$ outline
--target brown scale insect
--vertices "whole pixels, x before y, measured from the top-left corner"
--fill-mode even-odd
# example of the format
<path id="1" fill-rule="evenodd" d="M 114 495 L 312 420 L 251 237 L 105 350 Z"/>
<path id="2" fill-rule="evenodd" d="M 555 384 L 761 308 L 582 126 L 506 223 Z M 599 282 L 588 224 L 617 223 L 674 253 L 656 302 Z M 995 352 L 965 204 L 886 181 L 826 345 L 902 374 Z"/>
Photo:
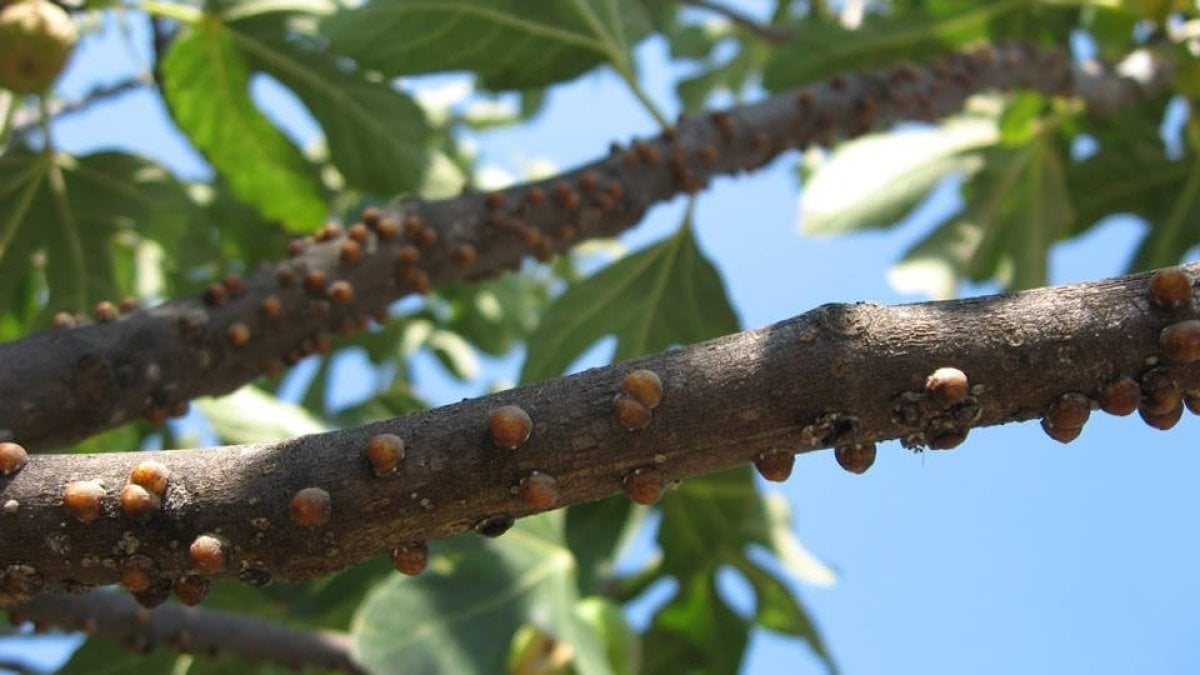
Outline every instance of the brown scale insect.
<path id="1" fill-rule="evenodd" d="M 359 241 L 352 238 L 348 238 L 340 244 L 339 251 L 339 260 L 344 264 L 352 264 L 356 262 L 360 259 L 362 252 L 362 247 Z"/>
<path id="2" fill-rule="evenodd" d="M 623 428 L 629 431 L 636 431 L 645 429 L 651 424 L 653 417 L 650 409 L 633 396 L 623 392 L 617 394 L 613 400 L 613 416 L 616 423 Z"/>
<path id="3" fill-rule="evenodd" d="M 361 216 L 362 224 L 367 228 L 373 230 L 377 230 L 382 221 L 383 215 L 380 209 L 376 207 L 368 207 L 363 210 Z"/>
<path id="4" fill-rule="evenodd" d="M 429 554 L 428 547 L 425 542 L 411 542 L 400 546 L 393 550 L 390 557 L 393 565 L 396 570 L 408 576 L 417 576 L 427 567 Z"/>
<path id="5" fill-rule="evenodd" d="M 476 533 L 489 538 L 495 538 L 501 536 L 513 526 L 514 520 L 510 515 L 498 515 L 486 518 L 479 521 L 474 524 L 473 529 Z"/>
<path id="6" fill-rule="evenodd" d="M 418 248 L 410 243 L 400 247 L 396 255 L 396 260 L 399 264 L 408 266 L 416 264 L 420 259 L 420 252 Z"/>
<path id="7" fill-rule="evenodd" d="M 700 161 L 705 164 L 711 165 L 716 163 L 719 157 L 717 149 L 710 145 L 702 148 L 701 149 L 698 154 Z"/>
<path id="8" fill-rule="evenodd" d="M 709 117 L 713 123 L 718 129 L 721 135 L 727 140 L 734 136 L 736 129 L 736 124 L 732 116 L 724 112 L 716 112 Z"/>
<path id="9" fill-rule="evenodd" d="M 200 603 L 208 593 L 212 582 L 206 577 L 195 575 L 185 575 L 175 579 L 172 586 L 177 599 L 183 604 L 189 606 L 194 606 Z"/>
<path id="10" fill-rule="evenodd" d="M 638 468 L 624 476 L 622 483 L 623 490 L 626 496 L 635 503 L 648 506 L 658 502 L 665 490 L 665 478 L 657 468 Z"/>
<path id="11" fill-rule="evenodd" d="M 326 524 L 330 519 L 332 512 L 332 502 L 329 493 L 323 489 L 316 487 L 309 487 L 300 490 L 293 496 L 289 503 L 289 512 L 291 520 L 296 524 L 307 527 L 316 527 Z"/>
<path id="12" fill-rule="evenodd" d="M 118 499 L 122 513 L 128 518 L 135 520 L 141 520 L 161 510 L 161 496 L 140 485 L 133 483 L 128 483 L 121 490 Z"/>
<path id="13" fill-rule="evenodd" d="M 503 208 L 506 200 L 504 194 L 498 191 L 494 191 L 488 193 L 485 197 L 484 202 L 486 207 L 492 210 L 497 210 Z"/>
<path id="14" fill-rule="evenodd" d="M 121 314 L 129 314 L 136 311 L 141 307 L 137 299 L 131 296 L 127 296 L 120 301 L 118 308 Z"/>
<path id="15" fill-rule="evenodd" d="M 17 443 L 7 441 L 5 442 L 0 442 L 0 476 L 6 476 L 14 474 L 18 472 L 26 466 L 28 462 L 28 454 L 25 448 Z"/>
<path id="16" fill-rule="evenodd" d="M 1141 391 L 1142 395 L 1140 407 L 1153 415 L 1161 415 L 1172 411 L 1181 400 L 1184 392 L 1168 367 L 1160 366 L 1147 370 L 1141 377 Z"/>
<path id="17" fill-rule="evenodd" d="M 478 259 L 478 255 L 474 246 L 468 243 L 464 243 L 456 246 L 452 252 L 451 256 L 456 263 L 463 266 L 469 266 L 475 263 Z"/>
<path id="18" fill-rule="evenodd" d="M 138 463 L 130 472 L 129 482 L 143 487 L 153 493 L 161 495 L 166 491 L 171 475 L 170 470 L 160 462 L 151 460 Z"/>
<path id="19" fill-rule="evenodd" d="M 316 234 L 316 241 L 328 241 L 339 237 L 343 232 L 342 226 L 336 222 L 330 221 L 325 224 Z"/>
<path id="20" fill-rule="evenodd" d="M 338 280 L 333 282 L 328 286 L 327 291 L 328 296 L 336 303 L 344 305 L 352 302 L 355 294 L 353 287 L 347 280 Z"/>
<path id="21" fill-rule="evenodd" d="M 540 186 L 532 186 L 527 191 L 525 195 L 525 200 L 528 205 L 532 207 L 540 206 L 545 200 L 545 192 Z"/>
<path id="22" fill-rule="evenodd" d="M 244 279 L 238 274 L 234 273 L 230 273 L 223 279 L 222 284 L 227 292 L 229 298 L 235 298 L 245 294 L 247 289 Z"/>
<path id="23" fill-rule="evenodd" d="M 293 285 L 296 281 L 296 275 L 295 271 L 288 267 L 280 267 L 276 273 L 276 280 L 280 287 L 287 287 Z"/>
<path id="24" fill-rule="evenodd" d="M 1085 395 L 1078 392 L 1067 392 L 1055 399 L 1048 407 L 1041 423 L 1043 430 L 1054 440 L 1064 443 L 1068 443 L 1078 437 L 1083 427 L 1090 416 L 1091 400 Z"/>
<path id="25" fill-rule="evenodd" d="M 1164 431 L 1172 428 L 1181 420 L 1184 407 L 1183 399 L 1179 399 L 1181 400 L 1172 408 L 1164 412 L 1153 412 L 1144 407 L 1139 408 L 1138 412 L 1144 422 L 1153 428 Z"/>
<path id="26" fill-rule="evenodd" d="M 424 230 L 425 227 L 423 218 L 419 215 L 414 213 L 409 213 L 404 217 L 402 226 L 405 234 L 411 238 L 418 236 L 420 232 Z"/>
<path id="27" fill-rule="evenodd" d="M 1167 362 L 1175 364 L 1189 364 L 1200 360 L 1200 320 L 1190 319 L 1169 325 L 1160 332 L 1159 345 Z"/>
<path id="28" fill-rule="evenodd" d="M 357 223 L 350 228 L 347 233 L 349 240 L 354 242 L 361 246 L 366 244 L 369 240 L 370 228 L 364 223 Z"/>
<path id="29" fill-rule="evenodd" d="M 93 318 L 97 323 L 102 323 L 114 321 L 118 316 L 118 310 L 110 301 L 100 301 L 95 306 L 93 310 Z"/>
<path id="30" fill-rule="evenodd" d="M 967 376 L 960 369 L 949 367 L 943 367 L 937 369 L 927 377 L 924 385 L 926 393 L 936 401 L 946 404 L 956 403 L 964 399 L 969 393 L 969 384 Z"/>
<path id="31" fill-rule="evenodd" d="M 517 487 L 517 493 L 522 502 L 535 509 L 547 509 L 555 505 L 560 497 L 557 480 L 551 475 L 537 471 L 532 471 L 529 475 L 521 479 Z"/>
<path id="32" fill-rule="evenodd" d="M 1153 274 L 1148 282 L 1147 291 L 1149 297 L 1157 306 L 1170 310 L 1179 309 L 1190 305 L 1193 297 L 1193 290 L 1190 278 L 1186 272 L 1178 268 L 1165 268 L 1157 271 Z"/>
<path id="33" fill-rule="evenodd" d="M 1131 414 L 1136 411 L 1141 401 L 1142 395 L 1141 388 L 1132 378 L 1125 376 L 1107 384 L 1100 391 L 1097 397 L 1100 408 L 1105 412 L 1113 415 L 1124 416 Z"/>
<path id="34" fill-rule="evenodd" d="M 932 450 L 948 450 L 959 446 L 966 440 L 968 433 L 966 429 L 949 430 L 942 431 L 931 437 L 928 442 L 928 447 Z"/>
<path id="35" fill-rule="evenodd" d="M 52 319 L 52 326 L 57 329 L 70 328 L 74 327 L 76 324 L 75 319 L 69 312 L 60 311 L 55 313 Z"/>
<path id="36" fill-rule="evenodd" d="M 324 293 L 326 284 L 326 277 L 324 273 L 319 270 L 311 270 L 305 274 L 304 281 L 304 286 L 307 292 L 314 295 L 320 295 Z"/>
<path id="37" fill-rule="evenodd" d="M 386 217 L 381 220 L 375 230 L 380 240 L 389 241 L 393 239 L 400 229 L 400 225 L 394 218 Z"/>
<path id="38" fill-rule="evenodd" d="M 228 542 L 222 537 L 210 534 L 202 534 L 195 538 L 189 547 L 189 555 L 193 565 L 199 573 L 208 576 L 216 575 L 224 572 L 228 564 L 229 552 L 230 548 Z"/>
<path id="39" fill-rule="evenodd" d="M 130 591 L 136 593 L 148 590 L 155 582 L 158 576 L 158 566 L 152 559 L 145 555 L 135 554 L 126 559 L 122 564 L 119 575 L 121 585 Z"/>
<path id="40" fill-rule="evenodd" d="M 418 234 L 415 238 L 418 244 L 423 247 L 430 247 L 437 243 L 438 237 L 437 233 L 431 228 L 425 226 Z"/>
<path id="41" fill-rule="evenodd" d="M 835 460 L 844 470 L 856 474 L 863 474 L 874 464 L 877 452 L 875 442 L 863 443 L 837 446 L 834 450 Z"/>
<path id="42" fill-rule="evenodd" d="M 106 490 L 95 480 L 82 480 L 80 481 L 72 481 L 65 486 L 62 498 L 63 505 L 69 514 L 81 523 L 90 523 L 101 516 L 102 502 Z"/>
<path id="43" fill-rule="evenodd" d="M 278 297 L 274 295 L 269 295 L 262 300 L 259 307 L 261 315 L 266 318 L 271 319 L 278 318 L 282 312 L 282 303 Z"/>
<path id="44" fill-rule="evenodd" d="M 262 366 L 262 370 L 263 374 L 272 379 L 275 379 L 283 376 L 286 371 L 286 367 L 281 359 L 268 359 Z"/>
<path id="45" fill-rule="evenodd" d="M 303 255 L 314 242 L 313 237 L 299 237 L 289 241 L 287 250 L 289 257 L 295 258 Z"/>
<path id="46" fill-rule="evenodd" d="M 785 482 L 792 473 L 795 461 L 795 456 L 792 452 L 780 449 L 768 451 L 760 454 L 754 461 L 754 465 L 759 474 L 765 479 L 774 482 Z"/>
<path id="47" fill-rule="evenodd" d="M 381 477 L 394 473 L 400 462 L 405 456 L 406 451 L 404 442 L 398 435 L 384 433 L 376 435 L 369 439 L 364 449 L 364 453 L 375 475 Z"/>
<path id="48" fill-rule="evenodd" d="M 499 448 L 509 450 L 516 450 L 530 438 L 533 428 L 532 418 L 521 408 L 515 405 L 504 405 L 490 411 L 488 417 L 488 425 L 489 435 L 494 445 Z"/>
<path id="49" fill-rule="evenodd" d="M 623 379 L 621 385 L 621 390 L 630 395 L 647 408 L 652 410 L 661 403 L 663 396 L 663 387 L 661 379 L 654 371 L 647 369 L 637 369 L 627 374 Z"/>
<path id="50" fill-rule="evenodd" d="M 235 347 L 243 347 L 249 343 L 251 336 L 249 328 L 244 323 L 232 323 L 227 330 L 227 336 L 231 344 Z"/>
<path id="51" fill-rule="evenodd" d="M 600 179 L 594 171 L 586 171 L 579 176 L 578 181 L 578 185 L 580 190 L 585 193 L 592 193 L 597 187 Z"/>

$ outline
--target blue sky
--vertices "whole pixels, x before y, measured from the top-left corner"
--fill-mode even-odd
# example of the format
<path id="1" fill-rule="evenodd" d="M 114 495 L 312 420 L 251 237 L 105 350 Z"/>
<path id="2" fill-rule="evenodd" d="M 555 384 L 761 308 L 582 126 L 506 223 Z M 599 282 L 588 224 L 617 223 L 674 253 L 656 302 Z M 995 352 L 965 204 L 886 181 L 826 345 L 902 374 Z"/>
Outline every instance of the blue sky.
<path id="1" fill-rule="evenodd" d="M 808 548 L 841 575 L 832 588 L 796 586 L 846 673 L 1171 673 L 1200 672 L 1200 642 L 1193 633 L 1200 617 L 1200 552 L 1192 516 L 1200 512 L 1197 420 L 1187 417 L 1171 432 L 1154 431 L 1135 418 L 1095 416 L 1077 441 L 1066 447 L 1050 440 L 1035 423 L 976 430 L 964 445 L 951 452 L 911 454 L 892 442 L 881 445 L 877 464 L 863 477 L 841 471 L 828 451 L 800 456 L 790 482 L 767 487 L 785 495 L 794 510 L 798 535 Z M 802 237 L 796 228 L 797 189 L 793 154 L 752 176 L 720 179 L 699 200 L 694 222 L 701 247 L 716 261 L 745 328 L 760 326 L 833 301 L 911 302 L 922 299 L 897 295 L 885 281 L 888 268 L 930 225 L 920 217 L 888 232 L 820 240 Z M 654 124 L 614 75 L 594 73 L 553 91 L 545 111 L 530 125 L 477 137 L 485 162 L 517 172 L 529 159 L 546 158 L 565 168 L 604 153 L 610 141 L 654 132 Z M 153 97 L 137 93 L 59 125 L 56 139 L 65 148 L 80 151 L 116 146 L 146 153 L 192 176 L 204 170 L 197 157 L 173 131 Z M 1129 219 L 1114 219 L 1079 240 L 1055 248 L 1050 271 L 1056 283 L 1120 274 L 1143 227 Z M 64 88 L 77 93 L 83 83 L 115 80 L 147 63 L 144 48 L 134 57 L 110 35 L 103 45 L 92 39 L 75 59 Z M 759 631 L 744 664 L 745 673 L 820 673 L 819 665 L 801 644 Z M 418 384 L 430 399 L 441 403 L 480 393 L 493 381 L 514 380 L 521 358 L 487 360 L 483 382 L 464 387 L 449 381 L 430 359 L 417 364 Z M 682 199 L 660 206 L 622 240 L 634 249 L 670 234 L 682 219 Z M 639 51 L 648 90 L 663 107 L 673 106 L 663 44 L 652 40 Z M 263 83 L 255 90 L 277 118 L 302 136 L 312 129 L 290 102 Z M 747 607 L 751 595 L 731 577 L 723 587 L 738 607 Z M 345 400 L 358 395 L 350 367 L 343 372 Z M 954 207 L 948 196 L 928 205 L 932 211 Z M 642 623 L 648 608 L 644 603 L 633 618 Z"/>

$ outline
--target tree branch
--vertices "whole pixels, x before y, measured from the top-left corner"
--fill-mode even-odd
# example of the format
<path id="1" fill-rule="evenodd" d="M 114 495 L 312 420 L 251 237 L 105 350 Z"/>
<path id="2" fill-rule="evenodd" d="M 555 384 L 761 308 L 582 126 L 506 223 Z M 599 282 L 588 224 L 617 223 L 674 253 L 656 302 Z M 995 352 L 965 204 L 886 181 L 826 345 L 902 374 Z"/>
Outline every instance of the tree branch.
<path id="1" fill-rule="evenodd" d="M 196 575 L 236 576 L 249 583 L 319 577 L 386 551 L 471 530 L 490 536 L 502 534 L 514 518 L 623 492 L 639 502 L 653 501 L 670 482 L 746 463 L 772 451 L 803 452 L 837 446 L 840 461 L 860 470 L 878 441 L 900 438 L 907 447 L 953 448 L 974 428 L 1047 416 L 1048 433 L 1063 442 L 1077 435 L 1094 400 L 1115 411 L 1108 385 L 1125 376 L 1126 415 L 1141 401 L 1148 423 L 1166 429 L 1200 396 L 1200 366 L 1164 364 L 1200 358 L 1191 288 L 1200 264 L 1175 279 L 1188 298 L 1182 309 L 1170 311 L 1150 302 L 1146 274 L 984 298 L 893 306 L 830 304 L 772 326 L 362 427 L 263 444 L 177 451 L 32 456 L 22 470 L 0 479 L 0 607 L 22 601 L 55 583 L 74 588 L 117 582 L 150 589 Z M 162 490 L 151 481 L 131 477 L 132 467 L 150 459 L 165 464 L 170 474 L 159 508 L 129 511 L 118 496 L 130 480 Z M 652 370 L 662 382 L 662 403 L 650 411 L 631 404 L 625 388 L 652 405 L 644 390 L 622 382 L 635 368 Z M 947 365 L 967 375 L 970 385 L 952 398 L 926 382 L 927 375 Z M 532 419 L 528 430 L 513 413 L 507 425 L 492 423 L 490 413 L 501 406 L 518 406 Z M 404 443 L 396 471 L 387 471 L 388 450 L 396 440 L 378 435 L 393 434 Z M 87 481 L 100 500 L 88 502 L 76 481 Z"/>
<path id="2" fill-rule="evenodd" d="M 55 626 L 68 630 L 79 630 L 140 653 L 149 653 L 161 646 L 183 653 L 216 655 L 226 653 L 252 660 L 273 662 L 298 670 L 313 668 L 356 674 L 365 672 L 351 658 L 351 637 L 341 632 L 299 630 L 236 613 L 170 604 L 152 609 L 143 608 L 127 594 L 98 589 L 81 595 L 58 593 L 44 594 L 9 612 L 10 620 L 15 624 L 31 621 L 40 628 Z"/>
<path id="3" fill-rule="evenodd" d="M 960 108 L 968 95 L 987 90 L 1030 89 L 1053 94 L 1075 94 L 1102 111 L 1159 87 L 1166 70 L 1159 64 L 1143 84 L 1092 68 L 1075 68 L 1062 53 L 1021 46 L 998 46 L 950 56 L 920 69 L 907 66 L 877 72 L 843 75 L 756 103 L 681 122 L 659 136 L 614 148 L 610 156 L 556 177 L 488 194 L 470 193 L 444 201 L 399 203 L 348 234 L 333 233 L 324 241 L 299 240 L 293 258 L 246 278 L 215 285 L 203 298 L 188 298 L 88 325 L 43 333 L 0 346 L 0 432 L 35 450 L 59 446 L 143 416 L 160 420 L 195 396 L 224 394 L 265 373 L 276 373 L 328 342 L 330 332 L 351 333 L 398 298 L 449 281 L 487 277 L 517 266 L 525 254 L 546 258 L 586 237 L 611 236 L 636 224 L 652 204 L 704 188 L 712 176 L 754 170 L 786 150 L 860 134 L 901 120 L 938 118 Z"/>

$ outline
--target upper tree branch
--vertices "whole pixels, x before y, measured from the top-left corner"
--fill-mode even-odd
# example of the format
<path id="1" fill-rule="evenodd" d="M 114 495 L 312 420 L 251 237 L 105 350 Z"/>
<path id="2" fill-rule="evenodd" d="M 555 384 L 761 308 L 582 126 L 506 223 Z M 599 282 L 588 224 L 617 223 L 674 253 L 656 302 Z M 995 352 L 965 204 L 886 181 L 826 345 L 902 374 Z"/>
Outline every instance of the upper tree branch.
<path id="1" fill-rule="evenodd" d="M 829 305 L 765 328 L 387 421 L 275 443 L 208 449 L 90 455 L 39 455 L 0 485 L 0 605 L 17 602 L 57 582 L 75 588 L 127 579 L 154 588 L 202 573 L 236 576 L 250 583 L 318 577 L 399 546 L 474 530 L 495 536 L 517 517 L 628 491 L 637 499 L 653 498 L 663 484 L 747 462 L 768 451 L 804 452 L 831 446 L 873 451 L 875 441 L 900 438 L 909 446 L 952 447 L 973 427 L 1037 418 L 1050 410 L 1056 438 L 1082 424 L 1090 402 L 1110 383 L 1127 376 L 1126 404 L 1143 399 L 1154 425 L 1166 428 L 1187 394 L 1190 408 L 1200 390 L 1200 365 L 1165 365 L 1159 338 L 1165 326 L 1184 323 L 1189 359 L 1200 356 L 1188 279 L 1181 284 L 1190 297 L 1181 310 L 1166 311 L 1148 300 L 1146 275 L 991 297 L 895 306 Z M 615 398 L 625 375 L 636 368 L 651 369 L 662 379 L 663 398 L 640 431 L 629 431 L 615 420 Z M 122 513 L 117 498 L 136 463 L 160 460 L 172 474 L 159 509 L 136 521 Z M 532 435 L 515 449 L 498 448 L 489 433 L 489 412 L 502 405 L 519 405 L 532 419 Z M 396 472 L 377 477 L 364 454 L 370 440 L 383 432 L 403 438 L 407 451 Z M 927 375 L 943 365 L 960 369 L 970 379 L 966 397 L 948 405 L 924 392 Z M 97 481 L 105 491 L 93 521 L 83 522 L 62 503 L 68 481 Z M 291 500 L 305 488 L 319 488 L 328 498 L 328 521 L 318 509 L 294 514 Z M 220 552 L 217 560 L 191 552 L 198 540 Z M 541 475 L 532 494 L 518 488 L 534 471 Z"/>
<path id="2" fill-rule="evenodd" d="M 209 298 L 187 298 L 123 316 L 113 321 L 42 333 L 0 347 L 0 431 L 35 450 L 58 446 L 142 416 L 160 419 L 192 397 L 226 393 L 265 373 L 274 373 L 327 343 L 330 332 L 351 332 L 398 297 L 449 281 L 487 277 L 516 266 L 524 255 L 548 256 L 586 237 L 613 235 L 637 223 L 649 206 L 678 194 L 702 189 L 714 175 L 739 173 L 764 165 L 783 151 L 864 133 L 906 119 L 933 119 L 959 109 L 967 96 L 981 91 L 1026 88 L 1048 93 L 1076 95 L 1101 109 L 1144 95 L 1145 86 L 1100 70 L 1075 68 L 1061 52 L 1003 45 L 951 56 L 919 69 L 909 66 L 876 72 L 843 75 L 756 103 L 681 122 L 659 136 L 614 149 L 609 156 L 554 178 L 487 194 L 470 193 L 443 201 L 399 203 L 362 230 L 360 244 L 339 233 L 322 242 L 298 242 L 295 257 L 251 276 L 212 290 Z"/>

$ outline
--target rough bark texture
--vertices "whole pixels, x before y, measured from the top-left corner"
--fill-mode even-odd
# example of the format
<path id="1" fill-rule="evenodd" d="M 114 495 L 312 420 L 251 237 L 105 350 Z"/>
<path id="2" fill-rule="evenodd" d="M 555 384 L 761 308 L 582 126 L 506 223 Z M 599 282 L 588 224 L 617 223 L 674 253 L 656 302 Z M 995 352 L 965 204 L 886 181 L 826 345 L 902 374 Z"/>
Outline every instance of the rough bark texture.
<path id="1" fill-rule="evenodd" d="M 964 437 L 968 428 L 1037 418 L 1068 391 L 1094 399 L 1105 385 L 1125 375 L 1139 382 L 1146 400 L 1177 411 L 1187 393 L 1200 389 L 1200 366 L 1166 365 L 1158 341 L 1163 328 L 1196 317 L 1190 298 L 1182 309 L 1165 310 L 1148 299 L 1146 274 L 999 296 L 895 306 L 835 303 L 768 327 L 386 421 L 269 444 L 189 450 L 91 455 L 36 455 L 16 474 L 0 478 L 0 605 L 13 604 L 55 583 L 77 589 L 114 582 L 134 556 L 162 580 L 198 572 L 188 547 L 201 534 L 224 537 L 228 559 L 223 573 L 251 583 L 318 577 L 407 543 L 451 536 L 473 529 L 492 535 L 502 533 L 511 518 L 621 493 L 625 477 L 636 470 L 658 473 L 666 483 L 742 464 L 773 448 L 799 452 L 900 438 L 909 446 L 945 447 Z M 647 428 L 631 432 L 614 422 L 614 399 L 626 374 L 641 367 L 659 374 L 665 393 Z M 122 516 L 116 498 L 135 463 L 158 459 L 172 471 L 161 509 L 141 522 Z M 489 431 L 488 412 L 502 405 L 518 405 L 532 417 L 532 435 L 516 449 L 496 448 Z M 61 505 L 65 484 L 84 479 L 99 481 L 106 490 L 99 519 L 84 524 Z M 403 438 L 408 449 L 396 473 L 377 478 L 364 454 L 368 439 L 385 431 Z M 331 516 L 317 526 L 298 526 L 289 514 L 289 503 L 299 490 L 318 486 L 330 495 Z M 926 376 L 943 366 L 958 368 L 969 377 L 969 396 L 954 403 L 941 403 L 924 391 Z M 557 480 L 557 505 L 534 507 L 523 501 L 515 487 L 534 470 Z M 1200 266 L 1184 267 L 1191 285 Z"/>
<path id="2" fill-rule="evenodd" d="M 650 206 L 678 194 L 702 189 L 713 175 L 753 170 L 785 150 L 857 135 L 903 120 L 933 119 L 959 109 L 968 95 L 987 90 L 1030 89 L 1052 94 L 1075 94 L 1101 111 L 1157 88 L 1164 74 L 1154 63 L 1141 83 L 1096 69 L 1075 67 L 1062 53 L 1021 46 L 1000 46 L 954 55 L 921 68 L 904 66 L 885 71 L 843 75 L 756 103 L 681 122 L 658 136 L 613 149 L 609 156 L 555 178 L 488 194 L 469 193 L 446 201 L 396 203 L 377 223 L 371 218 L 354 255 L 344 252 L 349 236 L 338 234 L 323 242 L 300 242 L 295 257 L 202 298 L 187 298 L 121 316 L 112 321 L 50 331 L 0 346 L 0 440 L 11 437 L 33 451 L 57 447 L 144 416 L 157 420 L 182 410 L 192 397 L 225 393 L 266 373 L 273 373 L 328 344 L 330 333 L 351 333 L 395 299 L 450 280 L 483 278 L 516 266 L 524 255 L 546 256 L 564 250 L 582 238 L 612 235 L 636 224 Z M 261 452 L 247 455 L 246 462 L 262 462 Z"/>
<path id="3" fill-rule="evenodd" d="M 252 661 L 271 661 L 298 671 L 315 668 L 356 674 L 365 672 L 352 660 L 351 637 L 341 632 L 299 630 L 225 611 L 193 608 L 172 604 L 152 609 L 145 609 L 127 594 L 99 590 L 80 595 L 57 593 L 44 594 L 9 614 L 14 624 L 31 620 L 38 629 L 55 626 L 68 630 L 76 630 L 120 644 L 135 652 L 148 653 L 162 646 L 181 652 L 214 655 L 235 654 Z"/>

